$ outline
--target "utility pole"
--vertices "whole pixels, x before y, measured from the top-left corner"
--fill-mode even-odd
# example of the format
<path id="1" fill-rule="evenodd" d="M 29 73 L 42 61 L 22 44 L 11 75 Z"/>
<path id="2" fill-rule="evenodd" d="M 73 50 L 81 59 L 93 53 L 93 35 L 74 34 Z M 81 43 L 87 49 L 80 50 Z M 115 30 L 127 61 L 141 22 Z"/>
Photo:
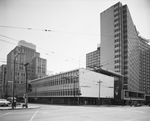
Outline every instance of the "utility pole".
<path id="1" fill-rule="evenodd" d="M 12 105 L 12 109 L 14 109 L 14 87 L 15 83 L 14 85 L 15 81 L 15 56 L 14 58 L 14 73 L 13 86 L 13 98 Z"/>
<path id="2" fill-rule="evenodd" d="M 27 76 L 28 78 L 27 71 L 27 65 L 30 63 L 26 63 L 25 65 L 24 63 L 26 75 L 26 99 L 25 97 L 26 108 L 28 108 L 28 87 Z"/>
<path id="3" fill-rule="evenodd" d="M 12 105 L 12 109 L 14 109 L 14 97 L 15 85 L 15 65 L 17 56 L 21 53 L 19 52 L 17 52 L 16 56 L 14 51 L 14 74 L 13 85 L 12 83 L 13 87 L 12 85 L 13 89 L 12 92 L 13 90 L 13 98 Z"/>
<path id="4" fill-rule="evenodd" d="M 99 80 L 97 83 L 99 83 L 99 89 L 98 102 L 98 107 L 100 104 L 100 89 L 102 81 Z"/>

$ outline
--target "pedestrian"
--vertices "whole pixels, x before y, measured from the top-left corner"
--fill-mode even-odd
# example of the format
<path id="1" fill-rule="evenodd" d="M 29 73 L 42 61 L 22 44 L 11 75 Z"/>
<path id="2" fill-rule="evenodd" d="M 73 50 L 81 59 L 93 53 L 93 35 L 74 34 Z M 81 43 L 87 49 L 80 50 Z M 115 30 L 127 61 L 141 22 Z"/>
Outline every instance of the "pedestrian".
<path id="1" fill-rule="evenodd" d="M 16 108 L 16 100 L 15 98 L 13 106 Z"/>

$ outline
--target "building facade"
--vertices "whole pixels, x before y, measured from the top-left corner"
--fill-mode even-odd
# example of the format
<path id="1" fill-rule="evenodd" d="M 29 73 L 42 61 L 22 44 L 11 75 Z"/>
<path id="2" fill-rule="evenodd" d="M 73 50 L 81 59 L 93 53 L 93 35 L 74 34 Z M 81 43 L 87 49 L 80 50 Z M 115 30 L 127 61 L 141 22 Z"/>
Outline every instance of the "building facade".
<path id="1" fill-rule="evenodd" d="M 32 80 L 37 78 L 41 78 L 47 75 L 46 74 L 47 69 L 46 71 L 47 67 L 46 69 L 47 65 L 47 60 L 39 57 L 35 57 L 34 59 L 33 57 L 32 63 L 32 67 L 33 71 Z"/>
<path id="2" fill-rule="evenodd" d="M 139 47 L 140 51 L 140 81 L 141 79 L 140 84 L 140 90 L 145 92 L 147 96 L 150 96 L 150 47 L 149 43 L 148 45 L 149 41 L 141 37 L 139 37 L 140 39 L 140 49 Z"/>
<path id="3" fill-rule="evenodd" d="M 4 98 L 5 97 L 6 89 L 6 83 L 7 85 L 6 80 L 6 64 L 5 66 L 4 64 L 0 66 L 0 98 Z"/>
<path id="4" fill-rule="evenodd" d="M 139 48 L 144 48 L 141 46 L 149 46 L 143 43 L 139 36 L 131 16 L 127 5 L 122 5 L 119 1 L 118 3 L 112 6 L 100 14 L 101 26 L 101 49 L 100 53 L 101 59 L 100 61 L 102 65 L 107 62 L 108 64 L 103 66 L 105 68 L 121 74 L 122 76 L 123 74 L 123 78 L 122 78 L 117 81 L 120 81 L 122 86 L 122 99 L 129 100 L 144 100 L 145 96 L 144 84 L 143 80 L 141 80 L 142 76 L 143 61 L 141 61 L 142 56 L 141 53 L 142 49 Z M 146 82 L 144 83 L 149 82 L 150 81 L 144 81 Z M 146 76 L 145 74 L 145 78 L 148 79 Z M 147 69 L 148 70 L 149 66 Z"/>
<path id="5" fill-rule="evenodd" d="M 38 58 L 42 60 L 42 58 L 40 58 L 40 53 L 36 52 L 36 46 L 33 44 L 22 40 L 18 42 L 18 46 L 15 47 L 7 56 L 7 82 L 12 82 L 12 84 L 14 79 L 15 81 L 15 93 L 17 96 L 17 92 L 18 84 L 23 83 L 26 81 L 26 77 L 28 81 L 36 78 L 42 76 L 46 75 L 46 60 L 45 62 L 45 66 L 44 66 L 41 68 L 45 71 L 40 71 L 40 72 L 36 74 L 36 71 L 38 71 L 33 69 L 38 69 L 33 67 L 36 65 L 36 67 L 41 66 L 39 63 L 34 63 L 33 59 Z M 35 74 L 37 75 L 36 77 L 34 76 Z M 26 64 L 27 66 L 24 65 Z M 44 58 L 43 60 L 45 60 Z M 26 69 L 27 67 L 27 71 Z"/>
<path id="6" fill-rule="evenodd" d="M 57 104 L 55 103 L 64 104 L 93 104 L 97 105 L 98 98 L 109 99 L 109 100 L 114 98 L 114 77 L 109 76 L 95 72 L 81 68 L 82 69 L 78 69 L 58 74 L 46 77 L 33 80 L 30 82 L 32 86 L 32 92 L 28 92 L 29 97 L 29 101 L 34 101 L 46 103 Z M 18 96 L 21 98 L 25 92 L 25 84 L 21 84 Z M 99 87 L 99 81 L 101 81 L 101 85 Z"/>
<path id="7" fill-rule="evenodd" d="M 90 69 L 96 67 L 100 67 L 100 44 L 97 45 L 97 50 L 94 51 L 86 54 L 86 68 Z"/>

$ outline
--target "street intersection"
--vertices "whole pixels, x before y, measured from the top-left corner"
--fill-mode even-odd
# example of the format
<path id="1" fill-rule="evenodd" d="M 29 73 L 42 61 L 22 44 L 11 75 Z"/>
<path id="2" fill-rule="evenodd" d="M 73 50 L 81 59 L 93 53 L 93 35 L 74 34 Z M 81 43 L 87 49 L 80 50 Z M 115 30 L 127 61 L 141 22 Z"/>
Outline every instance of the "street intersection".
<path id="1" fill-rule="evenodd" d="M 29 108 L 27 109 L 18 108 L 14 110 L 6 109 L 8 110 L 0 110 L 0 121 L 150 121 L 150 107 L 146 106 L 139 107 L 121 106 L 69 106 L 51 105 L 33 104 L 29 104 Z"/>

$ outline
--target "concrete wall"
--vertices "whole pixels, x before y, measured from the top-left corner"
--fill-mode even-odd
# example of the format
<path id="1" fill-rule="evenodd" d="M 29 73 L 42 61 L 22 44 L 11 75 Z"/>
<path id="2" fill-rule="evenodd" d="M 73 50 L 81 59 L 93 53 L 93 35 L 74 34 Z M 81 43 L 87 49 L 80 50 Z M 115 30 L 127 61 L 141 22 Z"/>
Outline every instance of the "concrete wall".
<path id="1" fill-rule="evenodd" d="M 114 98 L 114 88 L 110 88 L 110 87 L 114 87 L 114 77 L 112 77 L 101 74 L 91 71 L 83 69 L 80 69 L 79 74 L 80 76 L 79 77 L 80 81 L 81 95 L 82 93 L 81 97 L 98 97 L 99 95 L 99 84 L 96 82 L 101 81 L 102 81 L 100 88 L 100 97 L 107 98 Z"/>

